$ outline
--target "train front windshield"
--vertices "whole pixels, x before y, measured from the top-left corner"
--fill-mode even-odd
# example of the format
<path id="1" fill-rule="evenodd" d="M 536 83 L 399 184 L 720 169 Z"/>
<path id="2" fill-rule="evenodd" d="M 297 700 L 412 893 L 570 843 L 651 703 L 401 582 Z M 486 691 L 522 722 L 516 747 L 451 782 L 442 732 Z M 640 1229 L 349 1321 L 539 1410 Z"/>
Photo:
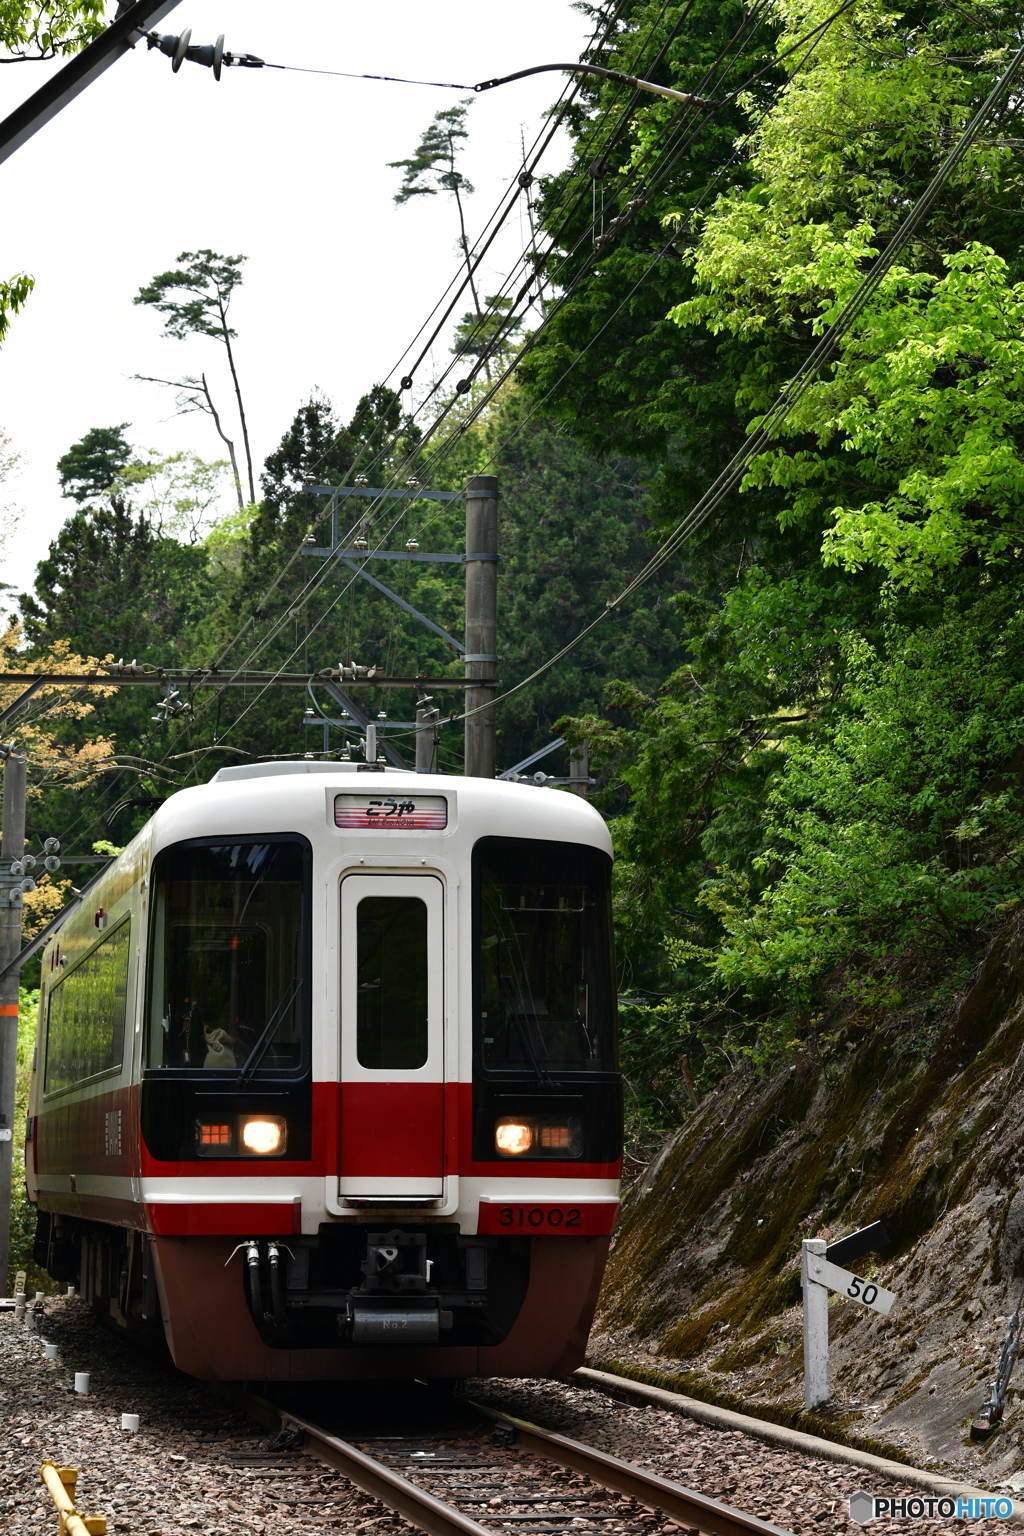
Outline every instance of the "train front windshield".
<path id="1" fill-rule="evenodd" d="M 548 1072 L 604 1072 L 616 1070 L 615 1007 L 610 909 L 610 859 L 599 850 L 583 846 L 512 838 L 485 838 L 474 851 L 477 922 L 479 1058 L 485 1071 L 510 1071 L 542 1080 Z"/>
<path id="2" fill-rule="evenodd" d="M 148 1062 L 149 1067 L 253 1072 L 294 1071 L 301 1065 L 308 964 L 308 852 L 304 840 L 271 838 L 178 845 L 160 852 L 155 863 L 149 975 Z"/>

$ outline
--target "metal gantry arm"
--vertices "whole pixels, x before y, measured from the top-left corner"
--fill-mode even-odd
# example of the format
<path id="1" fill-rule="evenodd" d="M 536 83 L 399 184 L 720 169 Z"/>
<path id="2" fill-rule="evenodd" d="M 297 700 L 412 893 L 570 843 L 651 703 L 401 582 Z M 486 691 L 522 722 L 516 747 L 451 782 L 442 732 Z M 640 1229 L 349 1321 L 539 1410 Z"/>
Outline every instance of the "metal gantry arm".
<path id="1" fill-rule="evenodd" d="M 497 776 L 499 780 L 506 780 L 511 779 L 552 752 L 565 745 L 565 738 L 560 737 L 545 745 Z"/>
<path id="2" fill-rule="evenodd" d="M 359 562 L 358 557 L 354 558 L 344 554 L 339 556 L 342 563 L 352 570 L 431 631 L 441 638 L 461 656 L 465 654 L 465 646 L 459 641 L 416 609 L 404 599 L 366 571 Z"/>
<path id="3" fill-rule="evenodd" d="M 332 698 L 346 710 L 360 728 L 364 730 L 371 723 L 368 715 L 333 682 L 326 681 L 321 684 Z M 401 755 L 387 739 L 382 736 L 378 744 L 394 767 L 407 769 L 408 765 Z"/>

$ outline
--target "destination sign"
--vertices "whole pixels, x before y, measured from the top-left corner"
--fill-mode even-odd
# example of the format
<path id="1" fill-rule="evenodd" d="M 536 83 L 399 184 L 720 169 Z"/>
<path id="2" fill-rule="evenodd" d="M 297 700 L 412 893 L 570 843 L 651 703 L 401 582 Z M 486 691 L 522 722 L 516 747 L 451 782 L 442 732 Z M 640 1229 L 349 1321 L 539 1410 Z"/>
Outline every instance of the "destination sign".
<path id="1" fill-rule="evenodd" d="M 385 830 L 443 830 L 447 824 L 447 799 L 442 796 L 423 796 L 338 794 L 335 799 L 334 817 L 338 828 Z"/>

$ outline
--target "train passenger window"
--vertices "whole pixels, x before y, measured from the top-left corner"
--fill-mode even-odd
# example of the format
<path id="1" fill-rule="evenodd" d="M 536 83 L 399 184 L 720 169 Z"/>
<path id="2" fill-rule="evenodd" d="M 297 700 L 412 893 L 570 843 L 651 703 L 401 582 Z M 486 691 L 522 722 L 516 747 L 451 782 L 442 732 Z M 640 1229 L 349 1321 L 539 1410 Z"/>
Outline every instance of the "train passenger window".
<path id="1" fill-rule="evenodd" d="M 295 1070 L 302 1060 L 308 962 L 308 847 L 302 839 L 284 837 L 177 845 L 158 854 L 154 868 L 152 933 L 149 958 L 147 1061 L 149 1068 L 220 1070 L 246 1075 L 259 1071 Z"/>
<path id="2" fill-rule="evenodd" d="M 62 977 L 51 984 L 47 1004 L 47 1030 L 44 1081 L 44 1094 L 54 1094 L 94 1077 L 118 1070 L 122 1064 L 130 952 L 130 919 L 119 926 Z"/>
<path id="3" fill-rule="evenodd" d="M 474 846 L 477 1058 L 485 1069 L 509 1070 L 541 1080 L 551 1071 L 607 1071 L 615 1069 L 615 1004 L 610 906 L 610 859 L 599 850 L 579 845 L 510 838 L 484 838 Z"/>
<path id="4" fill-rule="evenodd" d="M 362 898 L 357 907 L 357 1059 L 362 1067 L 381 1070 L 415 1070 L 426 1064 L 428 1053 L 428 993 L 427 906 L 421 898 L 402 896 L 375 896 Z"/>

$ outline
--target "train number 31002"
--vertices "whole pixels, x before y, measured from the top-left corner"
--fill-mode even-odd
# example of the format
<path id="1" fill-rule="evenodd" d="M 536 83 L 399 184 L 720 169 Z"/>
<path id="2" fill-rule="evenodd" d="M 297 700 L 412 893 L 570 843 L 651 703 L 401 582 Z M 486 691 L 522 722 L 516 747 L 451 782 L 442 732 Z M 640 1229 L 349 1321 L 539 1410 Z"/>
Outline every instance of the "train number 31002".
<path id="1" fill-rule="evenodd" d="M 517 1201 L 505 1202 L 483 1198 L 480 1205 L 478 1232 L 500 1234 L 586 1236 L 607 1235 L 612 1231 L 617 1213 L 617 1201 L 583 1202 L 579 1204 Z"/>
<path id="2" fill-rule="evenodd" d="M 519 1227 L 529 1227 L 536 1230 L 546 1226 L 555 1228 L 563 1226 L 582 1230 L 580 1207 L 546 1206 L 530 1206 L 516 1205 L 497 1207 L 497 1225 L 504 1228 Z"/>

